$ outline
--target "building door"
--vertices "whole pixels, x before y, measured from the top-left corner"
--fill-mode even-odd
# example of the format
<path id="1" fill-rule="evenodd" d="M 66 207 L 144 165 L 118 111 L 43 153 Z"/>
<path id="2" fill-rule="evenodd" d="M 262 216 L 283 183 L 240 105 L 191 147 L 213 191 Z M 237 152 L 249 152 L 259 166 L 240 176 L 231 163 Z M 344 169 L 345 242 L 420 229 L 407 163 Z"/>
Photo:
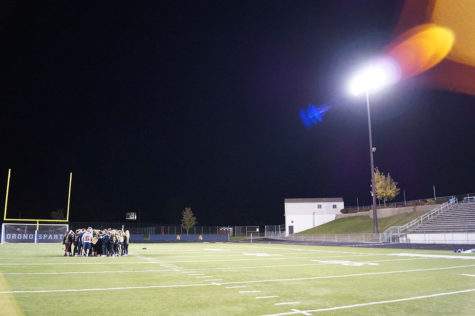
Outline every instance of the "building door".
<path id="1" fill-rule="evenodd" d="M 289 227 L 289 234 L 292 234 L 290 235 L 294 234 L 294 226 L 292 225 L 290 226 Z"/>

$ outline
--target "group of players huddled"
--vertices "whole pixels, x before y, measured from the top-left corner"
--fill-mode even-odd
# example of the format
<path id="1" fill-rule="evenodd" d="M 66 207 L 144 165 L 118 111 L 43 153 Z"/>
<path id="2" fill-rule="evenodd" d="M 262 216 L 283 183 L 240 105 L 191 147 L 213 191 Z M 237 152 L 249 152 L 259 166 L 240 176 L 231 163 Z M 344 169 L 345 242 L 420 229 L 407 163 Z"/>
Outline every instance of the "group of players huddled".
<path id="1" fill-rule="evenodd" d="M 130 240 L 130 234 L 128 230 L 125 231 L 112 229 L 98 230 L 89 227 L 86 229 L 78 229 L 75 231 L 71 230 L 64 235 L 63 243 L 65 247 L 64 256 L 83 256 L 87 257 L 92 256 L 105 256 L 109 257 L 124 256 L 128 256 L 128 247 Z"/>

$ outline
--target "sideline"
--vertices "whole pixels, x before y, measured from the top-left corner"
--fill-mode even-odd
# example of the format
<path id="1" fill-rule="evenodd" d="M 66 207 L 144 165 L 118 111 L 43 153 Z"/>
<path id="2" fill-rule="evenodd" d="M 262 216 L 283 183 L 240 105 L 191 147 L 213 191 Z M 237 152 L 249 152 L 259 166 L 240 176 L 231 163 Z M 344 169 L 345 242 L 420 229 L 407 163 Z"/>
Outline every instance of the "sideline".
<path id="1" fill-rule="evenodd" d="M 19 316 L 23 314 L 10 289 L 6 280 L 2 274 L 1 272 L 0 274 L 0 293 L 6 291 L 6 292 L 10 292 L 10 294 L 4 295 L 0 295 L 0 301 L 1 313 L 5 313 L 5 315 Z"/>
<path id="2" fill-rule="evenodd" d="M 267 314 L 262 316 L 272 316 L 291 315 L 300 314 L 309 315 L 313 312 L 319 312 L 330 311 L 355 308 L 374 305 L 394 303 L 408 301 L 424 299 L 437 297 L 444 296 L 460 294 L 465 293 L 475 292 L 475 289 L 466 289 L 468 290 L 463 290 L 451 292 L 439 293 L 421 296 L 411 297 L 398 299 L 381 301 L 371 302 L 364 303 L 351 305 L 341 306 L 326 308 L 302 311 L 298 310 L 292 310 L 291 312 L 272 314 Z"/>

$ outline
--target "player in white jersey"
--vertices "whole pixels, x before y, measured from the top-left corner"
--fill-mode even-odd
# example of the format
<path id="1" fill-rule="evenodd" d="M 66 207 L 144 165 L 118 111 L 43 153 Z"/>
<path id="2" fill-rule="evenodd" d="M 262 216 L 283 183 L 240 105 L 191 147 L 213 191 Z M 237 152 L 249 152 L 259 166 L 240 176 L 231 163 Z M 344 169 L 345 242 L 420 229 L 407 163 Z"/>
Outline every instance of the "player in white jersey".
<path id="1" fill-rule="evenodd" d="M 90 226 L 84 234 L 83 233 L 82 240 L 83 244 L 84 254 L 86 257 L 90 255 L 91 253 L 92 240 L 93 240 L 92 228 Z"/>

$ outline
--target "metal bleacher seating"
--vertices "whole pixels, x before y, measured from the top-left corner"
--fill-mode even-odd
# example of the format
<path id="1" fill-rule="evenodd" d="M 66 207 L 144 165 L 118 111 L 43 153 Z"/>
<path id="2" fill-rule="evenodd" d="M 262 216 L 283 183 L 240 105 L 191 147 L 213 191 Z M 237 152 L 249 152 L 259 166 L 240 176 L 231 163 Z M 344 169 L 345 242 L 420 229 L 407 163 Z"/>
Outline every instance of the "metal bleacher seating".
<path id="1" fill-rule="evenodd" d="M 410 233 L 440 233 L 471 232 L 475 232 L 475 202 L 470 201 L 465 203 L 459 203 L 454 207 L 443 212 L 437 216 L 420 225 L 410 229 Z"/>

